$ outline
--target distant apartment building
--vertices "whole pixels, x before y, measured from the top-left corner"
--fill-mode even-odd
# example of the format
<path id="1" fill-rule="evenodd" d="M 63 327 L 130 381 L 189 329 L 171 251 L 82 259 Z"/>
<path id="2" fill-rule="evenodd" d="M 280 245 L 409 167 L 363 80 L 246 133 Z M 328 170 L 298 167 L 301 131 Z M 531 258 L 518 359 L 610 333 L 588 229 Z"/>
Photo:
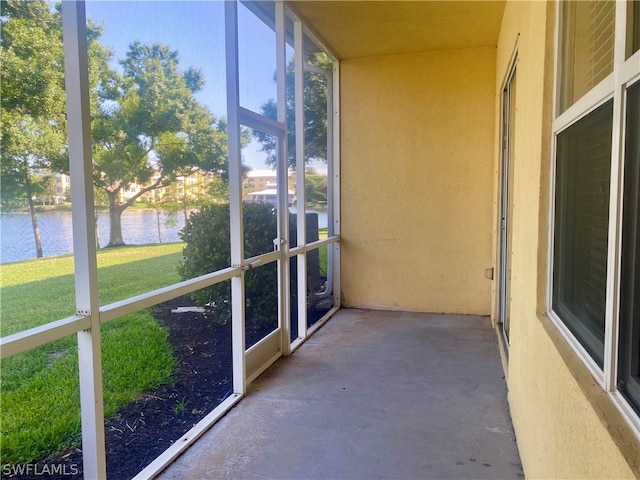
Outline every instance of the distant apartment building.
<path id="1" fill-rule="evenodd" d="M 257 169 L 248 171 L 243 184 L 244 198 L 245 203 L 262 203 L 275 205 L 277 202 L 277 174 L 275 170 L 263 170 Z M 295 174 L 289 171 L 288 178 L 288 202 L 290 206 L 295 203 L 295 192 L 294 188 L 295 182 Z"/>
<path id="2" fill-rule="evenodd" d="M 216 176 L 212 173 L 195 171 L 187 175 L 178 176 L 174 182 L 167 186 L 151 190 L 140 196 L 139 201 L 150 203 L 156 202 L 166 202 L 186 201 L 194 201 L 202 198 L 208 195 L 208 188 Z M 126 189 L 122 190 L 122 200 L 125 201 L 138 194 L 145 187 L 137 183 L 133 183 Z M 158 173 L 148 183 L 147 185 L 154 183 L 158 180 Z"/>
<path id="3" fill-rule="evenodd" d="M 69 200 L 70 196 L 70 176 L 62 173 L 55 173 L 54 176 L 55 181 L 54 188 L 53 202 L 57 205 Z"/>

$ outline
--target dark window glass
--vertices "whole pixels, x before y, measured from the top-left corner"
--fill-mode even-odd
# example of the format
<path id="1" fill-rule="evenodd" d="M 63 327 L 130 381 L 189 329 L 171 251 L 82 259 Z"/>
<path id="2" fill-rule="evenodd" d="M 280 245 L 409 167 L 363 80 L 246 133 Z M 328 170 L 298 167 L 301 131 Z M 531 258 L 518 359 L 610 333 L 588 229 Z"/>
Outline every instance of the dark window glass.
<path id="1" fill-rule="evenodd" d="M 620 325 L 619 388 L 640 414 L 640 82 L 632 87 L 628 89 L 627 108 L 625 158 L 625 169 L 622 246 Z"/>
<path id="2" fill-rule="evenodd" d="M 606 291 L 607 249 L 613 107 L 613 102 L 609 101 L 559 134 L 557 139 L 556 194 L 554 238 L 553 309 L 598 364 L 603 366 Z"/>
<path id="3" fill-rule="evenodd" d="M 634 22 L 633 30 L 634 34 L 633 47 L 633 52 L 640 50 L 640 1 L 636 0 L 632 3 L 634 3 L 634 18 L 633 22 Z"/>
<path id="4" fill-rule="evenodd" d="M 628 29 L 627 54 L 627 59 L 629 57 L 640 49 L 640 0 L 628 1 L 628 16 L 629 20 L 627 28 Z"/>

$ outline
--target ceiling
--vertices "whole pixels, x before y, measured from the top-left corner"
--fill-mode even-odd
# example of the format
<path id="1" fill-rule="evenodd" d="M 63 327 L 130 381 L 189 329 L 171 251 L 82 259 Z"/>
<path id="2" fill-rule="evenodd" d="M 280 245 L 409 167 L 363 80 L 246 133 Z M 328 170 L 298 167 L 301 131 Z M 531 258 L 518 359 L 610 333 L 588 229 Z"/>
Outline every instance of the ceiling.
<path id="1" fill-rule="evenodd" d="M 370 1 L 348 0 L 344 1 L 294 0 L 286 2 L 312 29 L 338 59 L 342 59 L 447 49 L 470 48 L 482 46 L 496 45 L 500 28 L 505 1 L 429 1 L 387 1 L 379 0 Z"/>

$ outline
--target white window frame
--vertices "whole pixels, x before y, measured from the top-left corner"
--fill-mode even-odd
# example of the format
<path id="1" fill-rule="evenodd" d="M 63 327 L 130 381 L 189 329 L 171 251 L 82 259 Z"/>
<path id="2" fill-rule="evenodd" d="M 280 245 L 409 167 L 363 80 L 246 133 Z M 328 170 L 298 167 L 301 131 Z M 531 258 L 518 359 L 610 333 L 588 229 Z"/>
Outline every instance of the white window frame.
<path id="1" fill-rule="evenodd" d="M 640 439 L 640 417 L 617 389 L 617 379 L 620 289 L 620 281 L 622 241 L 622 223 L 624 143 L 626 88 L 640 80 L 640 50 L 626 60 L 627 1 L 616 1 L 613 71 L 581 98 L 563 112 L 558 115 L 559 99 L 561 87 L 560 76 L 562 69 L 561 27 L 563 23 L 562 1 L 557 3 L 555 39 L 555 85 L 553 102 L 555 115 L 552 124 L 553 135 L 549 222 L 549 239 L 547 293 L 547 314 L 552 321 L 586 366 L 602 389 L 606 391 L 631 427 L 636 436 Z M 599 366 L 552 308 L 553 291 L 555 199 L 557 139 L 559 134 L 611 99 L 613 99 L 613 125 L 611 161 L 608 241 L 604 349 L 604 367 Z"/>

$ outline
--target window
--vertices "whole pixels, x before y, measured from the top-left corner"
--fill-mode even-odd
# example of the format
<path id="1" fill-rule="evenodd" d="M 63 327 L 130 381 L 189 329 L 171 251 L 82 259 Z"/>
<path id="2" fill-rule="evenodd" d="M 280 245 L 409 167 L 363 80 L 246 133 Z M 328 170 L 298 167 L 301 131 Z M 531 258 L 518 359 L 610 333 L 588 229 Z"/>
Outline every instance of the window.
<path id="1" fill-rule="evenodd" d="M 562 65 L 562 90 L 560 102 L 562 112 L 612 72 L 613 62 L 615 2 L 603 1 L 595 1 L 575 2 L 562 3 L 562 23 L 563 45 L 562 53 L 565 59 Z"/>
<path id="2" fill-rule="evenodd" d="M 601 367 L 603 367 L 607 249 L 610 163 L 613 108 L 609 101 L 558 135 L 557 142 L 555 238 L 553 309 L 560 314 L 573 334 L 579 339 Z"/>
<path id="3" fill-rule="evenodd" d="M 549 302 L 549 315 L 600 383 L 612 396 L 635 428 L 640 432 L 640 198 L 640 58 L 638 33 L 640 1 L 612 2 L 592 1 L 566 1 L 559 4 L 557 90 L 556 118 L 553 123 L 555 151 Z"/>

